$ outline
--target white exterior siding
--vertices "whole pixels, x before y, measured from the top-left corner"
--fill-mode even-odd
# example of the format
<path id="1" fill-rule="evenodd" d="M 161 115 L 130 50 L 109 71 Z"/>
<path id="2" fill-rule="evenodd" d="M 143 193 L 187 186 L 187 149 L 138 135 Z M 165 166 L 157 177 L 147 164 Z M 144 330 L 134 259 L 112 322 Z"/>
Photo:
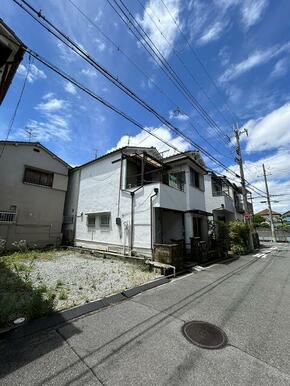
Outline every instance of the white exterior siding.
<path id="1" fill-rule="evenodd" d="M 189 177 L 189 167 L 187 162 L 180 163 L 176 168 L 171 168 L 169 172 L 180 171 L 185 171 L 186 181 L 183 191 L 159 182 L 153 182 L 140 187 L 136 186 L 126 190 L 126 169 L 129 164 L 125 158 L 121 162 L 121 151 L 119 151 L 78 168 L 72 173 L 69 184 L 70 192 L 66 201 L 66 215 L 72 215 L 76 209 L 75 245 L 78 246 L 122 252 L 127 252 L 132 247 L 140 253 L 150 256 L 152 251 L 151 247 L 158 233 L 159 221 L 154 208 L 163 208 L 162 228 L 166 230 L 162 239 L 179 239 L 186 238 L 186 242 L 190 244 L 190 239 L 193 235 L 193 216 L 200 216 L 189 212 L 195 210 L 205 211 L 205 205 L 204 192 L 190 184 Z M 110 214 L 110 223 L 108 227 L 100 227 L 100 218 L 101 214 Z M 131 228 L 131 211 L 132 199 L 131 192 L 135 192 L 133 201 L 133 233 Z M 88 218 L 90 214 L 95 217 L 95 227 L 88 223 Z M 206 234 L 206 218 L 203 214 L 203 224 L 204 234 Z M 203 186 L 203 177 L 200 173 L 201 189 Z M 152 214 L 150 204 L 152 195 Z M 120 224 L 117 223 L 116 219 L 120 219 Z M 131 175 L 135 173 L 131 171 Z"/>

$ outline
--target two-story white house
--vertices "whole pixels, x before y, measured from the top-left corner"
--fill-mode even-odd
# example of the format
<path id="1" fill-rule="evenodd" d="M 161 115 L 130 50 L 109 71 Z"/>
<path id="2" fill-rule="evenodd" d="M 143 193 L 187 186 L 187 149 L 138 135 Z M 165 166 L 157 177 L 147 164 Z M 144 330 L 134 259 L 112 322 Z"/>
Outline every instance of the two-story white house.
<path id="1" fill-rule="evenodd" d="M 68 191 L 65 207 L 65 216 L 67 220 L 63 227 L 63 232 L 67 242 L 73 242 L 77 246 L 115 251 L 122 253 L 137 253 L 151 257 L 154 243 L 169 243 L 173 240 L 183 240 L 186 246 L 190 247 L 190 238 L 194 236 L 207 239 L 207 216 L 204 195 L 204 176 L 206 171 L 200 158 L 196 152 L 190 152 L 166 158 L 162 158 L 156 148 L 136 147 L 129 146 L 114 151 L 73 169 L 70 174 Z"/>

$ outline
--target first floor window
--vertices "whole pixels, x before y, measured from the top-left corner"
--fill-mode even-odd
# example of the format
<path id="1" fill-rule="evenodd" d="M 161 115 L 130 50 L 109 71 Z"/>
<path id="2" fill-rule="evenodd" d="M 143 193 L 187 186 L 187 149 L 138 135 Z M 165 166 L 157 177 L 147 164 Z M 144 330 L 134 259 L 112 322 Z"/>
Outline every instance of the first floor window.
<path id="1" fill-rule="evenodd" d="M 91 228 L 95 227 L 96 218 L 95 215 L 88 215 L 87 220 L 87 226 Z"/>
<path id="2" fill-rule="evenodd" d="M 110 214 L 102 214 L 100 217 L 100 226 L 104 228 L 108 228 L 110 224 Z"/>
<path id="3" fill-rule="evenodd" d="M 25 169 L 24 178 L 23 182 L 28 183 L 30 183 L 45 186 L 52 187 L 53 183 L 53 173 L 51 172 L 42 171 L 31 167 L 26 167 Z"/>

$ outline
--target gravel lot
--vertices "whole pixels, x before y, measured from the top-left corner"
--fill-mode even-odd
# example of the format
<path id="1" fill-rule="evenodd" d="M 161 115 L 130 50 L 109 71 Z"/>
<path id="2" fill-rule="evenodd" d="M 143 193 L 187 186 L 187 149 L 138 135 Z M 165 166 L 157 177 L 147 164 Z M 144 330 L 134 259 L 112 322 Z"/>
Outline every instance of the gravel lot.
<path id="1" fill-rule="evenodd" d="M 159 276 L 153 272 L 149 272 L 146 267 L 136 264 L 116 259 L 108 258 L 96 258 L 89 255 L 74 253 L 69 254 L 67 253 L 61 254 L 58 252 L 56 256 L 49 259 L 37 259 L 34 261 L 33 270 L 31 274 L 31 279 L 34 285 L 45 284 L 50 288 L 57 288 L 56 305 L 56 309 L 60 310 L 68 308 L 104 297 L 144 283 Z"/>

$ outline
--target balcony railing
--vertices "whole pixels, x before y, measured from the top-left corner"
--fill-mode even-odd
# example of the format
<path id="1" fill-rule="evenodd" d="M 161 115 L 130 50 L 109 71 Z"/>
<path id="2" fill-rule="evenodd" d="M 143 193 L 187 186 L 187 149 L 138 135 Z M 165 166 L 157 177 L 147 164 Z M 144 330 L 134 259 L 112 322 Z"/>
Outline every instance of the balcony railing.
<path id="1" fill-rule="evenodd" d="M 214 197 L 221 196 L 225 196 L 230 197 L 229 194 L 224 191 L 213 191 L 213 195 Z"/>
<path id="2" fill-rule="evenodd" d="M 152 170 L 154 171 L 144 172 L 142 180 L 142 174 L 130 175 L 126 177 L 126 188 L 128 189 L 138 187 L 144 185 L 155 183 L 161 183 L 182 191 L 184 190 L 185 183 L 183 179 L 174 174 L 165 174 L 158 171 Z"/>
<path id="3" fill-rule="evenodd" d="M 16 212 L 6 211 L 0 211 L 0 223 L 15 223 L 16 221 Z"/>

